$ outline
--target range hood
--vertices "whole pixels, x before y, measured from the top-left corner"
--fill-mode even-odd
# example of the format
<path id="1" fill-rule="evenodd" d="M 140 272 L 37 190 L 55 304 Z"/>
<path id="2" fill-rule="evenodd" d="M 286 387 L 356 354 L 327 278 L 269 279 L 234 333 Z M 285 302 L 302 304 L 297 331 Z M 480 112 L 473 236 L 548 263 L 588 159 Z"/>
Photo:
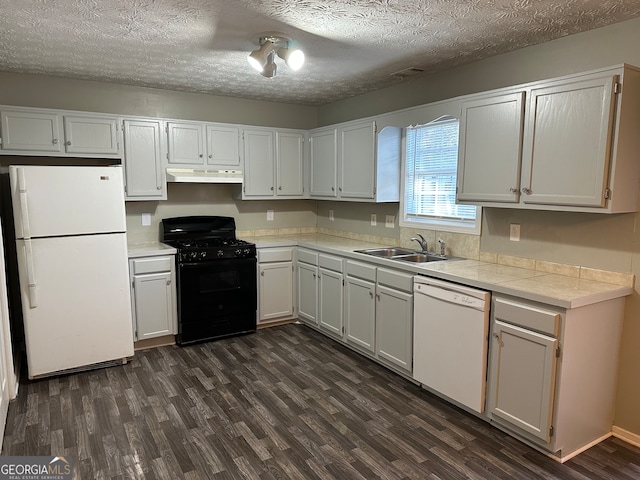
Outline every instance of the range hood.
<path id="1" fill-rule="evenodd" d="M 199 169 L 187 169 L 167 168 L 166 171 L 167 182 L 182 183 L 243 183 L 243 178 L 242 170 L 236 169 L 213 170 Z"/>

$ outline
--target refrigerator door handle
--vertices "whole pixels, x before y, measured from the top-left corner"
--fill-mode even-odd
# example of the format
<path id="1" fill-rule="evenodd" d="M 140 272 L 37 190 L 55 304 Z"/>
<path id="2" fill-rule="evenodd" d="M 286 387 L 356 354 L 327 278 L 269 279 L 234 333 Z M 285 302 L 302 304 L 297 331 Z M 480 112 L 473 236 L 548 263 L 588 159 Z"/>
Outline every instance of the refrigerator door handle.
<path id="1" fill-rule="evenodd" d="M 31 243 L 31 239 L 24 239 L 25 259 L 27 278 L 28 289 L 29 305 L 32 309 L 37 307 L 37 288 L 35 277 L 35 271 L 34 267 L 32 247 Z"/>
<path id="2" fill-rule="evenodd" d="M 28 211 L 27 194 L 26 180 L 25 176 L 25 172 L 23 168 L 17 168 L 18 188 L 20 200 L 21 227 L 22 229 L 22 238 L 26 239 L 30 239 L 29 215 Z"/>

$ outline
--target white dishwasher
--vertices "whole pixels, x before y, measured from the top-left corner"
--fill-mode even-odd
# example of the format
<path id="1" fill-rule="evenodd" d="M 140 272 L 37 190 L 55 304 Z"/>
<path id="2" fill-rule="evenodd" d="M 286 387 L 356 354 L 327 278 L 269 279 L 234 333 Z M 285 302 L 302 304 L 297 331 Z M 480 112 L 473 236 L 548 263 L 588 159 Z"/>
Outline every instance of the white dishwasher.
<path id="1" fill-rule="evenodd" d="M 479 413 L 484 412 L 485 402 L 490 293 L 472 288 L 421 276 L 414 276 L 414 349 L 413 378 L 429 389 L 445 396 Z"/>

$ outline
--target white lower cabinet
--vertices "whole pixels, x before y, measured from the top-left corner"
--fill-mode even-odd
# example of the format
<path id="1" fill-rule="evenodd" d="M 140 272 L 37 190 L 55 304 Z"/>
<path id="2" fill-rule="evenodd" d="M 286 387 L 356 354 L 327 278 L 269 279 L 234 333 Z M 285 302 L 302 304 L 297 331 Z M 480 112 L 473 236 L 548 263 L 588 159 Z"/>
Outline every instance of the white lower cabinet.
<path id="1" fill-rule="evenodd" d="M 323 254 L 320 254 L 318 260 L 319 264 L 318 299 L 318 321 L 319 327 L 334 336 L 342 338 L 344 331 L 343 304 L 343 292 L 344 276 L 342 272 L 342 258 Z"/>
<path id="2" fill-rule="evenodd" d="M 527 442 L 553 453 L 563 461 L 610 435 L 613 421 L 618 353 L 624 307 L 624 297 L 573 309 L 565 309 L 495 294 L 492 300 L 492 322 L 489 352 L 488 395 L 487 413 L 492 422 Z"/>
<path id="3" fill-rule="evenodd" d="M 175 277 L 175 259 L 173 255 L 155 256 L 129 259 L 133 321 L 134 341 L 145 340 L 160 336 L 173 335 L 177 334 L 177 319 Z"/>
<path id="4" fill-rule="evenodd" d="M 318 253 L 302 248 L 298 248 L 297 255 L 297 288 L 298 310 L 298 318 L 306 323 L 314 326 L 318 326 L 318 266 L 317 268 L 318 257 Z"/>
<path id="5" fill-rule="evenodd" d="M 294 317 L 294 286 L 293 282 L 294 274 L 293 263 L 294 255 L 292 246 L 282 248 L 260 248 L 257 253 L 258 261 L 258 325 L 290 319 Z"/>
<path id="6" fill-rule="evenodd" d="M 371 354 L 375 354 L 376 312 L 376 305 L 375 298 L 376 286 L 375 282 L 376 276 L 376 267 L 353 261 L 347 261 L 347 275 L 345 281 L 345 321 L 346 327 L 345 338 L 346 342 L 366 351 Z"/>

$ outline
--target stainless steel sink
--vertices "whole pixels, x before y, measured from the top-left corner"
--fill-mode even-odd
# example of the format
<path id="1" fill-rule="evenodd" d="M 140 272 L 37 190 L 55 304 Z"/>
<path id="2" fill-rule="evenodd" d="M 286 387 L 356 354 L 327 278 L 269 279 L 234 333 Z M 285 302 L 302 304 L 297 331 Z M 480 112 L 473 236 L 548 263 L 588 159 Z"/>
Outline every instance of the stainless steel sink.
<path id="1" fill-rule="evenodd" d="M 377 248 L 361 250 L 357 250 L 354 252 L 361 253 L 381 257 L 385 257 L 387 258 L 399 255 L 406 255 L 415 254 L 416 252 L 412 250 L 396 247 L 386 247 L 384 248 Z"/>
<path id="2" fill-rule="evenodd" d="M 417 253 L 409 255 L 399 255 L 390 258 L 394 260 L 416 263 L 424 263 L 436 261 L 440 261 L 449 260 L 447 257 L 433 254 L 428 254 Z"/>
<path id="3" fill-rule="evenodd" d="M 450 260 L 453 258 L 430 253 L 421 253 L 413 250 L 397 247 L 385 247 L 383 248 L 376 248 L 361 250 L 355 250 L 356 253 L 361 253 L 378 257 L 394 260 L 415 263 L 425 263 L 429 262 Z"/>

